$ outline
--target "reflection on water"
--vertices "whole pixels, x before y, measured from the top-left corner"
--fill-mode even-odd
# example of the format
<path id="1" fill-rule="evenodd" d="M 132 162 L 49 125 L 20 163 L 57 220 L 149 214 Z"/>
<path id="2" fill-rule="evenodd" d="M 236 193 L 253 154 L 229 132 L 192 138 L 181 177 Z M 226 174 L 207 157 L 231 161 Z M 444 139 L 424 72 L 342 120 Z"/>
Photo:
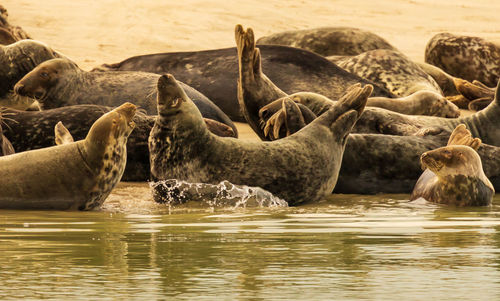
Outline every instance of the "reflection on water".
<path id="1" fill-rule="evenodd" d="M 341 299 L 402 299 L 408 300 L 437 299 L 474 299 L 497 300 L 500 296 L 500 197 L 496 197 L 491 208 L 453 208 L 421 203 L 407 203 L 408 195 L 387 195 L 371 196 L 335 195 L 319 204 L 290 208 L 212 208 L 188 204 L 178 209 L 152 203 L 147 184 L 126 184 L 115 191 L 99 212 L 0 211 L 0 298 L 5 299 L 39 298 L 106 299 L 158 299 L 169 297 L 180 299 Z"/>

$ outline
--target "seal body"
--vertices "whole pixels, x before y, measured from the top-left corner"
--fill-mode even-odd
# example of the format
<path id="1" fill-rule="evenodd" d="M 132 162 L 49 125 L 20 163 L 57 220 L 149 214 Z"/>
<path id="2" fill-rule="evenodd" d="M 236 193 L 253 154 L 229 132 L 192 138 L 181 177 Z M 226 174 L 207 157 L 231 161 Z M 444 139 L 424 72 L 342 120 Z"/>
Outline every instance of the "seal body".
<path id="1" fill-rule="evenodd" d="M 425 62 L 440 68 L 451 75 L 471 81 L 477 80 L 491 87 L 496 86 L 500 76 L 500 46 L 478 37 L 463 36 L 459 36 L 448 33 L 441 33 L 434 36 L 428 43 L 425 50 Z"/>
<path id="2" fill-rule="evenodd" d="M 216 184 L 225 180 L 237 185 L 258 186 L 287 201 L 292 205 L 307 201 L 317 201 L 332 191 L 336 183 L 345 141 L 348 134 L 366 103 L 366 99 L 372 89 L 368 86 L 364 89 L 357 88 L 343 101 L 300 131 L 289 137 L 273 142 L 263 142 L 243 141 L 231 138 L 219 138 L 208 132 L 199 112 L 177 83 L 173 76 L 161 76 L 158 82 L 158 107 L 159 115 L 149 137 L 151 172 L 154 180 L 163 180 L 173 178 L 186 181 Z"/>
<path id="3" fill-rule="evenodd" d="M 337 61 L 337 65 L 352 73 L 381 85 L 394 94 L 398 96 L 407 96 L 415 92 L 422 90 L 426 90 L 442 94 L 441 89 L 432 77 L 423 71 L 419 66 L 404 55 L 397 51 L 384 49 L 378 49 L 365 52 L 356 56 L 343 59 Z"/>
<path id="4" fill-rule="evenodd" d="M 47 148 L 19 153 L 0 158 L 0 208 L 9 209 L 55 209 L 59 210 L 76 209 L 83 210 L 95 208 L 102 204 L 115 185 L 119 182 L 125 168 L 126 160 L 126 141 L 134 126 L 132 119 L 135 113 L 136 106 L 127 103 L 104 115 L 94 123 L 85 139 L 80 141 Z"/>
<path id="5" fill-rule="evenodd" d="M 100 66 L 99 70 L 112 70 L 116 71 L 131 70 L 151 72 L 162 74 L 167 72 L 172 74 L 179 80 L 191 86 L 208 97 L 234 121 L 245 121 L 239 106 L 237 98 L 238 58 L 237 48 L 232 48 L 192 52 L 162 53 L 132 57 L 119 63 Z M 287 93 L 293 93 L 301 91 L 309 91 L 319 93 L 334 99 L 341 97 L 349 86 L 356 83 L 369 84 L 373 83 L 348 72 L 321 56 L 306 50 L 276 45 L 261 45 L 260 49 L 262 54 L 262 67 L 267 76 L 281 89 Z M 384 89 L 374 85 L 373 96 L 394 97 L 393 94 Z"/>
<path id="6" fill-rule="evenodd" d="M 437 203 L 450 204 L 461 206 L 485 206 L 490 205 L 495 191 L 492 184 L 484 174 L 480 157 L 475 150 L 468 146 L 462 145 L 448 145 L 422 154 L 421 159 L 422 165 L 428 168 L 422 175 L 417 182 L 410 198 L 411 201 L 421 197 L 429 201 Z"/>
<path id="7" fill-rule="evenodd" d="M 87 72 L 79 68 L 74 62 L 64 58 L 46 61 L 24 76 L 14 87 L 15 92 L 20 95 L 37 98 L 44 108 L 48 109 L 71 105 L 84 104 L 94 104 L 108 106 L 117 106 L 128 100 L 137 105 L 151 115 L 156 115 L 156 92 L 155 85 L 160 75 L 143 72 Z M 220 109 L 201 93 L 183 83 L 180 83 L 199 108 L 204 117 L 215 120 L 228 125 L 237 133 L 236 128 L 230 119 Z"/>
<path id="8" fill-rule="evenodd" d="M 393 46 L 388 43 L 385 39 L 371 32 L 357 28 L 347 27 L 324 27 L 309 29 L 288 31 L 277 33 L 257 39 L 257 45 L 278 45 L 295 47 L 305 49 L 314 52 L 323 56 L 344 55 L 352 56 L 360 54 L 367 51 L 378 49 L 383 49 L 396 50 Z"/>

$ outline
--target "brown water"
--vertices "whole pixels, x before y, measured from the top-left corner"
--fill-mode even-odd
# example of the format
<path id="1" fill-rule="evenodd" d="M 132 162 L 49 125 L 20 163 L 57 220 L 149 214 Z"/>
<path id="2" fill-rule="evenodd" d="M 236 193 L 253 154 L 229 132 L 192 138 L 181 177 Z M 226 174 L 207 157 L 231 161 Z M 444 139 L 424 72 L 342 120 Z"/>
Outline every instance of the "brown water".
<path id="1" fill-rule="evenodd" d="M 17 211 L 0 211 L 0 299 L 37 299 L 41 298 L 81 300 L 102 299 L 212 299 L 246 300 L 251 299 L 360 299 L 445 300 L 468 299 L 499 300 L 500 293 L 500 197 L 496 197 L 492 207 L 461 209 L 407 201 L 408 195 L 380 195 L 376 196 L 334 195 L 320 204 L 291 208 L 251 208 L 211 207 L 205 204 L 192 204 L 176 208 L 155 204 L 151 201 L 148 187 L 143 184 L 121 184 L 100 211 L 89 212 Z"/>

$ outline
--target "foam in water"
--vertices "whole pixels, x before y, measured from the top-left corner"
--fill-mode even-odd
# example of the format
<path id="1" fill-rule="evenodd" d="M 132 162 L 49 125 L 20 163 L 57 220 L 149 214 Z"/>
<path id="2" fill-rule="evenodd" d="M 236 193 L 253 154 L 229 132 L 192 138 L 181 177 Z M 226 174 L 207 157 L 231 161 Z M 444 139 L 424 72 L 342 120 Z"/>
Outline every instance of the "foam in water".
<path id="1" fill-rule="evenodd" d="M 287 207 L 288 203 L 269 192 L 261 188 L 233 184 L 227 181 L 223 181 L 218 184 L 194 183 L 173 179 L 169 179 L 156 182 L 151 182 L 150 185 L 152 189 L 153 197 L 156 202 L 163 203 L 170 205 L 180 204 L 193 201 L 196 202 L 202 202 L 211 207 L 226 207 L 231 206 L 235 208 L 258 207 Z"/>

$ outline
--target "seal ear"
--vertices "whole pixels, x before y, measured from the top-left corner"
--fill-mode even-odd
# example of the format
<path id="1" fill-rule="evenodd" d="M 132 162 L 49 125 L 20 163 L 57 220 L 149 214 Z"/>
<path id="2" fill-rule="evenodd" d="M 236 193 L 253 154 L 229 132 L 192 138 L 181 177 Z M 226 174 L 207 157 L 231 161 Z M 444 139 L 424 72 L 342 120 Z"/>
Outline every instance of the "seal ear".
<path id="1" fill-rule="evenodd" d="M 473 138 L 470 131 L 466 128 L 465 124 L 459 124 L 454 130 L 450 136 L 449 140 L 447 145 L 463 145 L 468 146 L 476 150 L 476 152 L 481 144 L 481 140 L 478 138 Z"/>
<path id="2" fill-rule="evenodd" d="M 54 130 L 55 132 L 55 141 L 56 145 L 60 145 L 67 144 L 73 142 L 74 142 L 74 140 L 68 129 L 65 127 L 61 121 L 59 121 L 56 125 Z"/>

